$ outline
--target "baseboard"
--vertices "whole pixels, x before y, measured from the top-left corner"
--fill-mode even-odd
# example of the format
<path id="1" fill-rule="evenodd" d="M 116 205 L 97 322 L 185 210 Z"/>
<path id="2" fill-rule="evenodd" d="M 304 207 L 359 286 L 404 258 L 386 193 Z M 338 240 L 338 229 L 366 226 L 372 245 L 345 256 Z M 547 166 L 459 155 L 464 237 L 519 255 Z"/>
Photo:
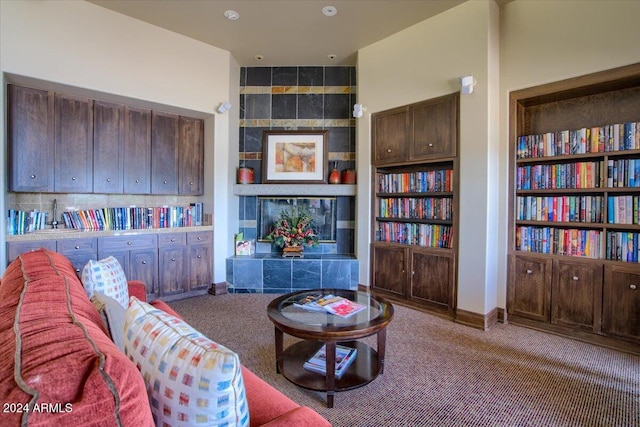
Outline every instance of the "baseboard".
<path id="1" fill-rule="evenodd" d="M 476 328 L 485 331 L 489 329 L 495 325 L 498 321 L 498 310 L 499 309 L 495 308 L 488 313 L 484 315 L 459 309 L 456 310 L 455 318 L 455 322 Z"/>
<path id="2" fill-rule="evenodd" d="M 216 295 L 228 294 L 227 287 L 227 283 L 225 282 L 220 282 L 218 283 L 212 283 L 208 291 L 209 294 Z"/>

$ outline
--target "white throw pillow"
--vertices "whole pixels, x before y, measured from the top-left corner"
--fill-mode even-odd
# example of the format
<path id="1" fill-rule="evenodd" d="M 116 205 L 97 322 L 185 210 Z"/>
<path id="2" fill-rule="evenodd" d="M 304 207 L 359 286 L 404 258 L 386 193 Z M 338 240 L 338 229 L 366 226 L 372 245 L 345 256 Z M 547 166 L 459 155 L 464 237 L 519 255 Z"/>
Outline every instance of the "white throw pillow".
<path id="1" fill-rule="evenodd" d="M 249 426 L 249 413 L 239 357 L 229 349 L 212 341 L 183 321 L 133 297 L 125 316 L 125 334 L 124 341 L 125 353 L 138 367 L 146 384 L 152 413 L 158 426 L 195 425 L 239 427 Z"/>
<path id="2" fill-rule="evenodd" d="M 95 292 L 92 298 L 92 301 L 100 313 L 106 328 L 109 332 L 112 340 L 120 350 L 124 352 L 124 343 L 123 345 L 124 330 L 125 310 L 119 302 L 110 297 L 99 292 Z"/>
<path id="3" fill-rule="evenodd" d="M 99 292 L 116 300 L 125 310 L 128 306 L 129 300 L 127 279 L 123 270 L 118 260 L 113 255 L 98 261 L 90 260 L 84 267 L 82 273 L 82 283 L 90 299 L 95 292 Z"/>

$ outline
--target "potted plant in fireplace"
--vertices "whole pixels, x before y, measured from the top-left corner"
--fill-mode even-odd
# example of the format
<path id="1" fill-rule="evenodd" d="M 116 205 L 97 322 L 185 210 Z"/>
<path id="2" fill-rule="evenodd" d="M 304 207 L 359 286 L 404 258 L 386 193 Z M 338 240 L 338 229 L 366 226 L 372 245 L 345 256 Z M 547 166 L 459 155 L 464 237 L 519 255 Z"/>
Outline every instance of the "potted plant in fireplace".
<path id="1" fill-rule="evenodd" d="M 288 210 L 283 208 L 278 218 L 274 223 L 270 234 L 265 237 L 266 240 L 270 241 L 277 246 L 283 248 L 283 257 L 302 257 L 304 246 L 318 246 L 318 236 L 313 226 L 313 217 L 306 209 L 295 206 Z"/>

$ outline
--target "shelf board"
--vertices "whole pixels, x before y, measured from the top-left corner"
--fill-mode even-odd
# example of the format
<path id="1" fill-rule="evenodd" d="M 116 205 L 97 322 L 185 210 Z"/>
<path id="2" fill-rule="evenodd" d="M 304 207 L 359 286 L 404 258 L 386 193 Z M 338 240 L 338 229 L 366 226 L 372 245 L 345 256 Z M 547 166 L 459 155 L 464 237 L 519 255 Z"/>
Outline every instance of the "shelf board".
<path id="1" fill-rule="evenodd" d="M 247 196 L 355 196 L 357 187 L 355 184 L 234 184 L 234 195 Z"/>

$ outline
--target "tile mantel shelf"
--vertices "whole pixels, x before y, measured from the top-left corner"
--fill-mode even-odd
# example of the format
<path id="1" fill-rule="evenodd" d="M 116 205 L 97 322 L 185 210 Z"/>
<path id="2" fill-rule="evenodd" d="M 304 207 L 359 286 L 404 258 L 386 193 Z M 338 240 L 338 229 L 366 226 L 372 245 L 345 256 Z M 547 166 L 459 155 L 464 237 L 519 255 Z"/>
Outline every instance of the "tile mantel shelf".
<path id="1" fill-rule="evenodd" d="M 234 194 L 242 196 L 356 196 L 356 185 L 346 184 L 234 184 Z"/>

